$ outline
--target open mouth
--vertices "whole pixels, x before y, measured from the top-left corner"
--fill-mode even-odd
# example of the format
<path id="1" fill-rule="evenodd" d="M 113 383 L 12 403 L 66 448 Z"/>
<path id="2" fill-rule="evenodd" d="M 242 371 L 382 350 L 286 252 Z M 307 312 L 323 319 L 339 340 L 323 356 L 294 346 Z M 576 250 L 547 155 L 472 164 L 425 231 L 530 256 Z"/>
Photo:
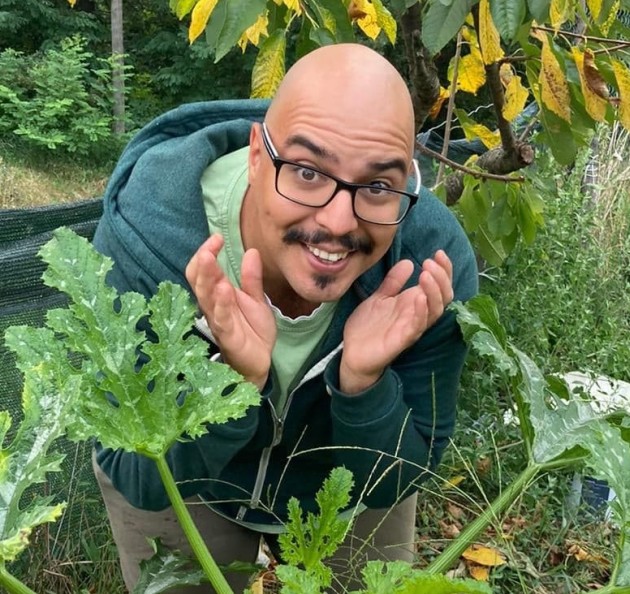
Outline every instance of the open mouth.
<path id="1" fill-rule="evenodd" d="M 307 249 L 315 256 L 320 260 L 324 262 L 331 263 L 335 263 L 345 259 L 349 255 L 350 251 L 338 252 L 328 252 L 310 245 L 306 244 Z"/>

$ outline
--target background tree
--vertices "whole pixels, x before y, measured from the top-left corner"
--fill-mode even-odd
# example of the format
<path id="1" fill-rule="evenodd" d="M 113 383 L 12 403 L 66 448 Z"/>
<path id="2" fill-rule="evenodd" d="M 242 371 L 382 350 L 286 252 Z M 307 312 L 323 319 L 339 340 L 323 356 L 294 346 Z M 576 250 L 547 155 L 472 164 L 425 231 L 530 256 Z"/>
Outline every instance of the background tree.
<path id="1" fill-rule="evenodd" d="M 460 173 L 438 179 L 437 190 L 450 205 L 458 202 L 457 208 L 481 255 L 491 263 L 500 264 L 520 238 L 531 243 L 542 220 L 542 205 L 536 194 L 532 174 L 510 175 L 534 162 L 534 143 L 550 148 L 559 163 L 571 165 L 579 147 L 588 143 L 597 125 L 617 120 L 630 129 L 630 72 L 626 63 L 628 30 L 618 15 L 630 6 L 628 0 L 393 0 L 283 0 L 169 0 L 171 8 L 181 20 L 190 15 L 189 36 L 191 44 L 203 34 L 218 62 L 236 45 L 245 48 L 249 43 L 259 48 L 252 72 L 251 93 L 253 97 L 271 97 L 283 77 L 287 63 L 316 47 L 330 43 L 356 41 L 359 29 L 377 47 L 385 40 L 394 46 L 401 29 L 406 59 L 404 71 L 414 98 L 417 131 L 447 103 L 446 141 L 455 118 L 469 141 L 481 141 L 487 150 L 475 162 L 462 166 L 448 159 L 448 141 L 439 154 L 418 143 L 418 150 L 438 159 Z M 473 120 L 457 107 L 463 93 L 478 95 L 484 92 L 490 99 L 494 109 L 491 127 Z M 513 124 L 528 103 L 534 105 L 528 126 L 518 135 Z M 452 50 L 445 78 L 438 72 L 437 63 L 448 50 Z"/>

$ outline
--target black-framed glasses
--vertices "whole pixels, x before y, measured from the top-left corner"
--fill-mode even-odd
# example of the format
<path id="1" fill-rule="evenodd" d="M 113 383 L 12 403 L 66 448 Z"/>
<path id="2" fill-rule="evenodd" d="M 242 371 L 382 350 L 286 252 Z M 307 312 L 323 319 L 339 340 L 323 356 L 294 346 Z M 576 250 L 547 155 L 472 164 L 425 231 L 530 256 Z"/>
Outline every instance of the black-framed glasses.
<path id="1" fill-rule="evenodd" d="M 320 208 L 330 203 L 340 190 L 346 190 L 351 194 L 353 210 L 355 217 L 369 223 L 384 225 L 395 225 L 401 222 L 417 200 L 421 185 L 421 177 L 417 161 L 413 159 L 414 172 L 416 183 L 414 193 L 396 190 L 376 184 L 360 184 L 347 182 L 317 169 L 295 162 L 281 159 L 270 137 L 265 122 L 261 125 L 263 142 L 276 170 L 275 183 L 276 191 L 286 199 L 305 206 Z"/>

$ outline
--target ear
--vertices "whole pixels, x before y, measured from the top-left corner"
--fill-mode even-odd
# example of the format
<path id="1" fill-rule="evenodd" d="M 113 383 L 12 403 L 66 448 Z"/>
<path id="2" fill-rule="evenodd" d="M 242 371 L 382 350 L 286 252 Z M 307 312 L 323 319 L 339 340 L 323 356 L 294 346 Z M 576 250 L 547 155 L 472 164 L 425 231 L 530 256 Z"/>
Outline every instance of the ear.
<path id="1" fill-rule="evenodd" d="M 249 142 L 250 146 L 248 162 L 248 181 L 250 186 L 251 186 L 257 175 L 261 167 L 261 163 L 263 156 L 264 148 L 262 142 L 262 127 L 260 123 L 256 122 L 252 126 L 250 132 L 250 137 Z"/>

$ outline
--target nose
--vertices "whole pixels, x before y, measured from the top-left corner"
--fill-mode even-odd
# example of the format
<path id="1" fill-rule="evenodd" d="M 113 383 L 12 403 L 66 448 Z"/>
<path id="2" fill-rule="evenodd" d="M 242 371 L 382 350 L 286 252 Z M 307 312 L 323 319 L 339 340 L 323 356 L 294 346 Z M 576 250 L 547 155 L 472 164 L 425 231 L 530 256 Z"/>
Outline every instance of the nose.
<path id="1" fill-rule="evenodd" d="M 334 236 L 340 236 L 356 230 L 359 224 L 358 219 L 355 217 L 353 209 L 353 197 L 351 193 L 348 189 L 340 189 L 328 204 L 316 210 L 315 219 L 318 224 L 326 229 Z"/>

